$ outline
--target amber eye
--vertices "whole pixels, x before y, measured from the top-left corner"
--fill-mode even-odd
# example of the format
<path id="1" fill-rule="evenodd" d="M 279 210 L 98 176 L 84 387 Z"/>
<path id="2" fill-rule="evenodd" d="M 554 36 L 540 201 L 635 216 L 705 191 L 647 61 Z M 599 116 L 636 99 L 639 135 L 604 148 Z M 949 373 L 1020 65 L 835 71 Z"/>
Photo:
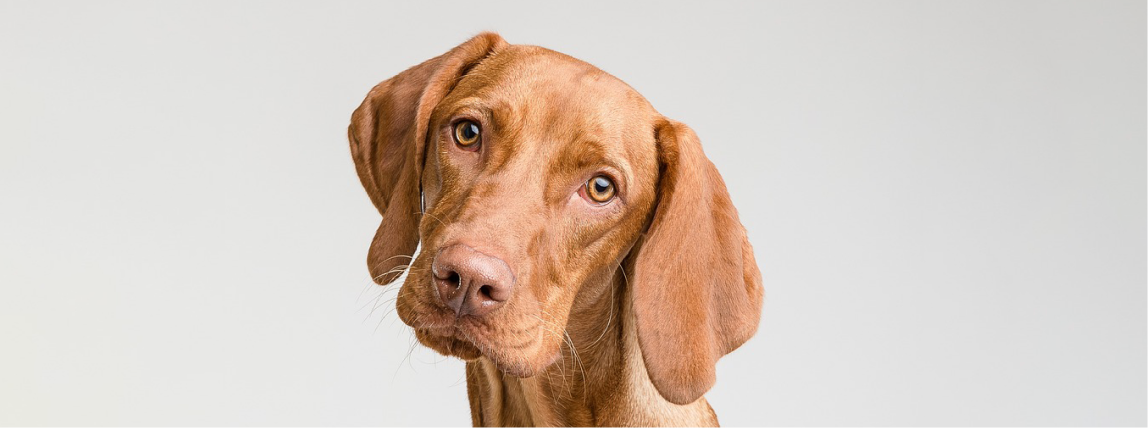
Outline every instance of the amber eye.
<path id="1" fill-rule="evenodd" d="M 596 202 L 603 203 L 607 202 L 613 198 L 616 192 L 614 183 L 607 177 L 599 175 L 592 178 L 586 183 L 586 193 L 589 198 Z"/>
<path id="2" fill-rule="evenodd" d="M 454 135 L 457 144 L 465 148 L 473 148 L 480 140 L 480 127 L 475 123 L 468 120 L 464 120 L 455 124 L 454 129 Z"/>

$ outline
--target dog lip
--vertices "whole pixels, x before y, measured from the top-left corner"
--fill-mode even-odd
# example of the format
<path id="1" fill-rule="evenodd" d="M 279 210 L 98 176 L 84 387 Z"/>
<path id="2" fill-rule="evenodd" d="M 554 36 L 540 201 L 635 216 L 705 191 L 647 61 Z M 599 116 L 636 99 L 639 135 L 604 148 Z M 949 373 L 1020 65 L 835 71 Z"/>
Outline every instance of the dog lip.
<path id="1" fill-rule="evenodd" d="M 431 321 L 412 327 L 426 335 L 431 341 L 424 344 L 444 355 L 448 355 L 468 361 L 479 356 L 486 356 L 501 372 L 517 377 L 532 377 L 542 368 L 549 366 L 561 358 L 560 352 L 555 352 L 540 365 L 536 366 L 526 361 L 516 361 L 494 351 L 499 347 L 482 333 L 481 320 L 470 316 L 457 317 L 440 307 L 431 309 L 436 315 L 431 317 Z"/>
<path id="2" fill-rule="evenodd" d="M 425 327 L 420 329 L 431 335 L 441 337 L 448 337 L 448 338 L 457 336 L 457 328 L 453 326 L 449 327 Z"/>
<path id="3" fill-rule="evenodd" d="M 411 326 L 417 330 L 421 330 L 430 335 L 438 337 L 450 338 L 468 342 L 474 342 L 462 331 L 463 327 L 462 322 L 470 317 L 457 317 L 450 314 L 450 323 L 433 323 L 416 326 Z"/>
<path id="4" fill-rule="evenodd" d="M 418 329 L 426 334 L 429 341 L 424 344 L 442 354 L 458 358 L 466 361 L 470 361 L 481 356 L 489 359 L 499 371 L 512 376 L 524 378 L 534 376 L 539 370 L 525 361 L 516 361 L 508 360 L 503 356 L 490 353 L 490 347 L 479 343 L 484 342 L 475 337 L 471 337 L 455 327 L 432 329 L 428 328 Z M 550 366 L 561 356 L 555 352 L 542 367 Z M 440 334 L 447 331 L 447 334 Z"/>

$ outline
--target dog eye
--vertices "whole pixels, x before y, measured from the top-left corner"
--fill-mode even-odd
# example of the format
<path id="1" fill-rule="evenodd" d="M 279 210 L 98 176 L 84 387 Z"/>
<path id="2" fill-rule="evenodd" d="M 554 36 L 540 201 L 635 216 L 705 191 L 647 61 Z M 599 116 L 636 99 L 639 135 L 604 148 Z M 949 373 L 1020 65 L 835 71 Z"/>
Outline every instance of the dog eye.
<path id="1" fill-rule="evenodd" d="M 454 129 L 454 135 L 456 143 L 463 148 L 476 148 L 480 138 L 480 127 L 475 123 L 468 120 L 464 120 L 455 124 Z"/>
<path id="2" fill-rule="evenodd" d="M 614 183 L 607 177 L 599 175 L 592 178 L 586 183 L 586 193 L 589 198 L 596 202 L 603 203 L 607 202 L 613 198 L 616 192 Z"/>

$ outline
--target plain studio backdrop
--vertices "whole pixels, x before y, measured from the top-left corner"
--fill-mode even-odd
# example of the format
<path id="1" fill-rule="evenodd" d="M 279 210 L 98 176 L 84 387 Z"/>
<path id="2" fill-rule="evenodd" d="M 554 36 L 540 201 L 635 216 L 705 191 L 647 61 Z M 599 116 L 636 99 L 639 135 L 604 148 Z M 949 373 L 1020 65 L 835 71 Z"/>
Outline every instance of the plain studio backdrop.
<path id="1" fill-rule="evenodd" d="M 758 336 L 718 364 L 718 383 L 707 396 L 726 425 L 1097 425 L 1146 423 L 1146 6 L 1138 1 L 971 1 L 671 3 L 279 2 L 0 2 L 0 424 L 268 424 L 469 425 L 462 363 L 414 345 L 410 330 L 391 312 L 393 294 L 370 284 L 365 252 L 379 219 L 355 175 L 345 135 L 351 113 L 372 86 L 485 30 L 497 30 L 511 43 L 542 45 L 589 62 L 629 83 L 666 115 L 691 125 L 726 179 L 765 276 L 766 302 Z"/>

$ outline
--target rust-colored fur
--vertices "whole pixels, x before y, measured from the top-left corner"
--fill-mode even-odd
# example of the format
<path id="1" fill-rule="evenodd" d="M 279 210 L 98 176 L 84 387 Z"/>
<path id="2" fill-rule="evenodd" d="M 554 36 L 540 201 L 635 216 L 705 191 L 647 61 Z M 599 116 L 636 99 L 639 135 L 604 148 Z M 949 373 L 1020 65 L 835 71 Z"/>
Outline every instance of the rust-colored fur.
<path id="1" fill-rule="evenodd" d="M 368 253 L 368 266 L 377 283 L 388 284 L 410 266 L 396 304 L 400 318 L 414 329 L 420 342 L 440 353 L 466 359 L 468 391 L 474 425 L 717 425 L 717 419 L 702 395 L 715 383 L 714 362 L 739 346 L 756 332 L 762 300 L 761 279 L 748 240 L 723 183 L 692 130 L 657 113 L 647 101 L 626 84 L 588 64 L 559 53 L 533 46 L 510 45 L 494 33 L 485 33 L 375 86 L 353 116 L 349 132 L 352 154 L 363 186 L 384 217 Z M 480 316 L 455 314 L 438 299 L 429 267 L 440 248 L 459 243 L 506 262 L 515 278 L 513 296 L 494 312 Z M 477 152 L 462 150 L 452 141 L 451 124 L 461 118 L 477 122 L 482 128 L 482 145 Z M 583 184 L 598 173 L 611 175 L 618 193 L 608 204 L 588 203 Z M 420 241 L 423 249 L 411 260 Z"/>

